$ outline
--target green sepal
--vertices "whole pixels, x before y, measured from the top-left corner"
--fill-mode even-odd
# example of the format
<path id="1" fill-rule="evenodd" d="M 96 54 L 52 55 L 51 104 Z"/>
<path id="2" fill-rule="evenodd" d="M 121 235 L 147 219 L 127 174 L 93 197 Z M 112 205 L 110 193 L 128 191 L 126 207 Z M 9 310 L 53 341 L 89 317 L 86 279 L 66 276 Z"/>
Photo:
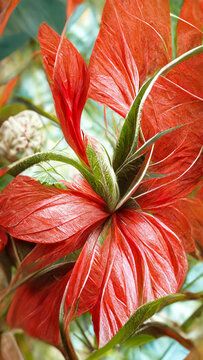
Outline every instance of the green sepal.
<path id="1" fill-rule="evenodd" d="M 182 124 L 184 125 L 180 125 L 161 131 L 146 141 L 145 141 L 143 145 L 138 148 L 132 155 L 127 158 L 126 159 L 122 165 L 117 169 L 116 174 L 118 178 L 118 179 L 124 176 L 124 174 L 129 173 L 131 168 L 131 172 L 135 173 L 135 171 L 141 161 L 142 158 L 144 158 L 144 154 L 149 147 L 154 144 L 160 139 L 164 136 L 186 125 L 187 124 Z"/>
<path id="2" fill-rule="evenodd" d="M 123 126 L 117 143 L 115 153 L 114 155 L 113 166 L 116 171 L 125 160 L 132 152 L 133 146 L 133 144 L 136 144 L 139 134 L 139 128 L 140 124 L 138 122 L 138 116 L 137 118 L 139 106 L 141 102 L 142 98 L 146 91 L 152 79 L 150 79 L 142 86 L 137 96 L 136 97 L 134 102 L 126 118 Z"/>
<path id="3" fill-rule="evenodd" d="M 43 162 L 51 160 L 61 162 L 72 166 L 76 168 L 90 184 L 94 183 L 94 178 L 88 168 L 79 161 L 74 159 L 72 159 L 64 155 L 54 152 L 39 152 L 24 158 L 15 162 L 8 166 L 6 175 L 7 174 L 14 176 L 14 177 L 32 166 L 37 164 Z"/>
<path id="4" fill-rule="evenodd" d="M 94 141 L 89 140 L 86 149 L 87 156 L 92 173 L 94 177 L 94 182 L 95 183 L 91 184 L 96 192 L 104 199 L 107 204 L 109 211 L 113 211 L 114 210 L 119 199 L 119 187 L 118 187 L 116 175 L 112 166 L 108 155 L 103 147 L 94 140 Z"/>

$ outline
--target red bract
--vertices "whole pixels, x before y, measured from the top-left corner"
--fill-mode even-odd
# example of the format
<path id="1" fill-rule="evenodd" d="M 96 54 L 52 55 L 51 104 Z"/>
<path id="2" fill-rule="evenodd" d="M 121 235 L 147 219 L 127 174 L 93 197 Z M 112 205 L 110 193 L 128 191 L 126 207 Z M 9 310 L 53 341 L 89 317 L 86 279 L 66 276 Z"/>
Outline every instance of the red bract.
<path id="1" fill-rule="evenodd" d="M 40 27 L 39 38 L 44 64 L 49 81 L 55 103 L 56 110 L 64 135 L 70 146 L 71 146 L 81 159 L 87 162 L 84 140 L 80 127 L 81 113 L 86 102 L 89 85 L 89 76 L 86 64 L 74 46 L 66 39 L 62 37 L 62 38 L 52 29 L 48 25 L 44 24 Z"/>
<path id="2" fill-rule="evenodd" d="M 89 96 L 98 101 L 107 105 L 124 117 L 127 113 L 140 87 L 148 76 L 153 75 L 155 71 L 171 60 L 171 42 L 170 25 L 169 4 L 167 0 L 161 3 L 156 0 L 150 1 L 137 0 L 139 1 L 116 1 L 112 0 L 106 2 L 104 9 L 100 31 L 90 60 L 91 85 L 89 92 Z"/>
<path id="3" fill-rule="evenodd" d="M 1 36 L 3 32 L 9 19 L 9 18 L 14 10 L 16 6 L 17 6 L 20 1 L 21 0 L 1 0 L 0 7 L 0 34 Z"/>
<path id="4" fill-rule="evenodd" d="M 190 228 L 190 232 L 192 236 L 193 242 L 193 250 L 195 247 L 195 243 L 198 244 L 198 248 L 200 249 L 201 256 L 203 256 L 203 190 L 202 186 L 201 186 L 197 193 L 189 198 L 184 198 L 177 202 L 175 206 L 176 206 L 177 210 L 181 212 L 181 213 L 185 218 L 189 224 Z"/>
<path id="5" fill-rule="evenodd" d="M 180 14 L 180 19 L 178 23 L 177 32 L 177 50 L 179 55 L 189 50 L 194 47 L 202 44 L 203 36 L 202 30 L 203 18 L 203 0 L 195 0 L 197 1 L 189 0 L 185 0 L 182 7 Z"/>
<path id="6" fill-rule="evenodd" d="M 96 183 L 83 180 L 76 184 L 66 184 L 67 190 L 43 185 L 25 176 L 18 176 L 0 195 L 0 225 L 14 237 L 38 244 L 24 260 L 17 275 L 17 279 L 25 274 L 30 274 L 61 260 L 65 262 L 71 253 L 77 251 L 77 258 L 74 267 L 61 273 L 56 283 L 53 277 L 46 287 L 30 282 L 17 291 L 8 314 L 8 324 L 24 328 L 32 335 L 60 346 L 60 341 L 58 322 L 59 306 L 65 291 L 64 322 L 66 330 L 72 319 L 88 311 L 92 314 L 95 332 L 100 346 L 104 345 L 120 329 L 137 307 L 146 302 L 179 290 L 184 280 L 187 270 L 186 251 L 192 252 L 196 249 L 194 241 L 198 234 L 198 220 L 195 212 L 191 222 L 184 203 L 191 204 L 187 196 L 199 182 L 202 176 L 202 152 L 203 132 L 200 122 L 203 113 L 202 92 L 202 79 L 199 75 L 202 64 L 202 54 L 192 56 L 158 78 L 145 101 L 141 119 L 142 135 L 139 140 L 139 146 L 145 146 L 152 136 L 177 125 L 185 125 L 162 137 L 152 146 L 145 147 L 144 156 L 136 165 L 131 164 L 133 175 L 131 184 L 125 185 L 129 175 L 124 174 L 124 182 L 118 171 L 100 155 L 100 148 L 85 141 L 80 128 L 80 116 L 86 100 L 89 83 L 89 72 L 80 55 L 69 41 L 60 37 L 46 25 L 41 26 L 39 36 L 43 58 L 64 135 L 66 139 L 82 160 L 86 163 Z M 168 2 L 152 1 L 120 1 L 106 0 L 101 28 L 90 62 L 91 83 L 89 93 L 95 99 L 107 105 L 123 116 L 127 114 L 142 84 L 160 68 L 171 60 L 170 18 Z M 106 198 L 119 195 L 118 184 L 121 196 L 112 209 Z M 44 308 L 40 302 L 45 298 L 50 312 L 44 316 Z M 50 292 L 50 301 L 46 296 Z"/>

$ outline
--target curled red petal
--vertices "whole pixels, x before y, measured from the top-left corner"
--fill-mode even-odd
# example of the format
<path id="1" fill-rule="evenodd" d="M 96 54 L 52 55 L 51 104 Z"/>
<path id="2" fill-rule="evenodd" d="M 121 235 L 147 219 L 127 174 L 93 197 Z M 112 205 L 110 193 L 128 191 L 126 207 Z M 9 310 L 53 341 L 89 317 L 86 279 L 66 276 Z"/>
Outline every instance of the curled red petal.
<path id="1" fill-rule="evenodd" d="M 66 240 L 73 235 L 85 230 L 96 224 L 104 219 L 108 216 L 103 207 L 100 203 L 85 196 L 85 192 L 82 196 L 79 192 L 68 190 L 59 189 L 53 186 L 44 186 L 35 180 L 25 176 L 17 176 L 6 188 L 0 195 L 0 225 L 4 228 L 13 236 L 20 239 L 32 242 L 41 243 L 54 243 Z"/>
<path id="2" fill-rule="evenodd" d="M 203 22 L 203 0 L 184 0 L 179 17 L 177 28 L 177 51 L 178 55 L 179 55 L 193 48 L 202 44 L 203 38 L 202 26 Z"/>
<path id="3" fill-rule="evenodd" d="M 2 35 L 9 19 L 9 18 L 16 7 L 19 4 L 20 0 L 1 0 L 0 7 L 0 35 Z"/>
<path id="4" fill-rule="evenodd" d="M 89 95 L 92 98 L 107 105 L 124 117 L 129 110 L 140 86 L 148 76 L 153 75 L 155 71 L 161 67 L 169 61 L 171 57 L 170 16 L 169 5 L 168 1 L 160 2 L 156 0 L 151 1 L 107 0 L 104 8 L 99 35 L 96 41 L 90 61 L 90 69 L 91 81 Z"/>
<path id="5" fill-rule="evenodd" d="M 80 127 L 81 115 L 83 109 L 87 98 L 87 94 L 89 86 L 89 75 L 87 67 L 81 56 L 69 40 L 64 38 L 64 35 L 60 36 L 51 28 L 46 24 L 42 24 L 40 28 L 38 37 L 40 45 L 45 69 L 48 77 L 54 100 L 57 114 L 65 137 L 69 144 L 81 159 L 87 162 L 84 137 Z"/>

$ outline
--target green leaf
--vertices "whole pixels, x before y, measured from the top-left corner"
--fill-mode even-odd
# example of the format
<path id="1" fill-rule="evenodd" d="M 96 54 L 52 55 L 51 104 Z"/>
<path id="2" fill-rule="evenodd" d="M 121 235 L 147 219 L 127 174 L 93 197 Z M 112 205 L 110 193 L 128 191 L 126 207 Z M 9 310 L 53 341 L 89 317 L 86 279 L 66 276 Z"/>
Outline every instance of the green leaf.
<path id="1" fill-rule="evenodd" d="M 135 337 L 136 332 L 139 328 L 145 321 L 149 319 L 156 313 L 166 306 L 172 304 L 176 302 L 183 301 L 198 299 L 203 299 L 203 293 L 196 294 L 188 293 L 183 294 L 178 294 L 170 295 L 148 303 L 138 308 L 136 312 L 133 314 L 129 320 L 119 331 L 111 340 L 110 342 L 106 344 L 106 345 L 90 355 L 87 360 L 95 360 L 101 357 L 118 344 L 122 344 L 128 340 L 133 336 Z"/>
<path id="2" fill-rule="evenodd" d="M 175 15 L 179 15 L 183 2 L 183 0 L 170 0 L 170 5 L 171 13 L 172 11 Z"/>
<path id="3" fill-rule="evenodd" d="M 114 210 L 119 199 L 119 190 L 115 173 L 110 161 L 109 157 L 104 148 L 94 141 L 94 143 L 89 142 L 87 146 L 86 151 L 88 159 L 92 172 L 94 176 L 94 184 L 92 184 L 96 192 L 101 195 L 106 202 L 110 211 Z"/>
<path id="4" fill-rule="evenodd" d="M 116 171 L 116 174 L 119 178 L 123 172 L 124 174 L 132 164 L 135 163 L 136 160 L 140 158 L 140 157 L 147 148 L 156 143 L 159 139 L 168 134 L 184 126 L 185 125 L 178 125 L 180 126 L 173 127 L 162 131 L 156 134 L 145 142 L 141 147 L 130 156 L 124 162 L 120 168 Z"/>
<path id="5" fill-rule="evenodd" d="M 39 106 L 34 104 L 30 99 L 23 97 L 18 97 L 20 96 L 14 98 L 21 103 L 22 103 L 22 107 L 23 106 L 27 109 L 32 110 L 45 117 L 49 119 L 58 124 L 59 124 L 57 117 L 47 112 Z"/>
<path id="6" fill-rule="evenodd" d="M 5 35 L 0 37 L 0 60 L 2 60 L 13 52 L 22 47 L 30 40 L 29 35 L 22 31 L 17 31 L 16 29 L 16 32 L 12 34 Z"/>
<path id="7" fill-rule="evenodd" d="M 120 166 L 125 160 L 130 153 L 131 155 L 133 143 L 134 144 L 137 140 L 139 135 L 139 124 L 137 120 L 138 111 L 142 98 L 144 95 L 152 79 L 150 79 L 142 86 L 126 118 L 120 134 L 120 136 L 117 143 L 113 162 L 114 169 L 117 170 Z"/>
<path id="8" fill-rule="evenodd" d="M 46 22 L 56 30 L 60 33 L 65 25 L 66 17 L 66 2 L 61 0 L 33 0 L 21 0 L 19 4 L 13 13 L 10 18 L 4 35 L 0 39 L 0 60 L 1 60 L 31 40 L 36 38 L 38 31 L 39 26 L 42 22 Z"/>
<path id="9" fill-rule="evenodd" d="M 149 156 L 145 161 L 135 177 L 127 191 L 123 197 L 119 202 L 116 207 L 116 210 L 118 210 L 124 203 L 128 201 L 135 191 L 145 176 L 147 172 L 152 156 L 154 148 L 154 145 L 152 145 L 152 148 L 150 152 Z"/>
<path id="10" fill-rule="evenodd" d="M 113 165 L 115 170 L 122 166 L 123 162 L 135 152 L 137 146 L 141 120 L 143 108 L 148 97 L 154 85 L 160 76 L 163 76 L 177 65 L 183 61 L 195 55 L 199 54 L 203 52 L 203 46 L 199 46 L 183 54 L 166 65 L 162 68 L 150 79 L 142 86 L 128 114 L 124 123 L 117 145 L 115 152 Z"/>
<path id="11" fill-rule="evenodd" d="M 90 171 L 89 172 L 88 168 L 78 161 L 67 157 L 67 156 L 58 153 L 52 152 L 40 152 L 26 157 L 8 166 L 8 170 L 6 174 L 13 175 L 11 176 L 16 176 L 30 167 L 41 162 L 47 161 L 51 160 L 61 162 L 72 166 L 76 168 L 84 177 L 90 184 L 94 184 L 94 178 Z"/>
<path id="12" fill-rule="evenodd" d="M 13 116 L 24 110 L 28 109 L 27 108 L 25 105 L 17 103 L 11 103 L 13 104 L 6 105 L 1 108 L 0 109 L 0 125 L 11 116 Z"/>
<path id="13" fill-rule="evenodd" d="M 128 348 L 137 347 L 141 346 L 151 341 L 155 340 L 155 337 L 151 335 L 145 334 L 140 334 L 142 335 L 137 335 L 132 337 L 126 341 L 123 345 L 124 346 Z"/>

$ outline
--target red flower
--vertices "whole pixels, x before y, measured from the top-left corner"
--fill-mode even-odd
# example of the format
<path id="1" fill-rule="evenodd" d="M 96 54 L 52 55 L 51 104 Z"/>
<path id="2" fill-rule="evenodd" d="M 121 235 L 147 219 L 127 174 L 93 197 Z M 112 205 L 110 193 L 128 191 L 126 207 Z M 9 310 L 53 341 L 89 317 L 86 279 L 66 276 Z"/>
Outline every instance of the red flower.
<path id="1" fill-rule="evenodd" d="M 203 0 L 197 0 L 195 1 L 191 0 L 185 0 L 182 7 L 180 14 L 180 19 L 178 23 L 177 32 L 177 46 L 178 54 L 181 54 L 187 51 L 193 47 L 200 45 L 202 42 L 202 35 L 203 13 Z"/>
<path id="2" fill-rule="evenodd" d="M 79 255 L 73 268 L 61 271 L 57 280 L 52 276 L 44 283 L 29 282 L 17 290 L 8 314 L 8 321 L 11 326 L 22 327 L 32 335 L 60 346 L 58 322 L 59 307 L 65 290 L 65 324 L 67 328 L 72 319 L 87 311 L 91 312 L 99 346 L 104 345 L 128 319 L 138 306 L 146 302 L 179 290 L 184 280 L 187 270 L 186 250 L 195 250 L 187 242 L 194 241 L 181 229 L 190 226 L 180 209 L 174 210 L 177 226 L 173 227 L 167 216 L 168 212 L 176 208 L 198 183 L 202 175 L 202 163 L 201 148 L 203 136 L 200 120 L 203 111 L 202 98 L 202 79 L 199 75 L 203 56 L 197 55 L 186 60 L 158 79 L 145 102 L 141 126 L 145 140 L 149 140 L 154 134 L 180 124 L 188 124 L 159 139 L 146 155 L 145 160 L 136 171 L 132 189 L 120 187 L 122 205 L 110 212 L 104 200 L 83 180 L 77 184 L 69 184 L 66 189 L 45 186 L 25 176 L 19 176 L 5 189 L 0 198 L 0 225 L 14 237 L 38 244 L 25 259 L 18 274 L 33 272 L 66 258 L 68 254 L 78 250 Z M 106 104 L 124 117 L 128 111 L 145 79 L 171 60 L 170 18 L 168 2 L 150 1 L 120 1 L 106 0 L 100 32 L 90 61 L 91 84 L 89 94 L 95 99 Z M 60 123 L 66 139 L 81 159 L 88 165 L 94 175 L 98 165 L 90 159 L 88 143 L 80 129 L 81 113 L 86 101 L 89 84 L 89 72 L 80 55 L 69 41 L 60 37 L 46 25 L 41 25 L 39 37 L 45 68 L 49 79 Z M 109 177 L 105 177 L 106 167 L 104 173 L 100 171 L 102 187 L 108 186 Z"/>
<path id="3" fill-rule="evenodd" d="M 16 6 L 17 6 L 20 1 L 21 0 L 1 0 L 0 7 L 0 34 L 1 36 L 3 32 L 9 19 L 9 18 L 14 10 Z"/>

